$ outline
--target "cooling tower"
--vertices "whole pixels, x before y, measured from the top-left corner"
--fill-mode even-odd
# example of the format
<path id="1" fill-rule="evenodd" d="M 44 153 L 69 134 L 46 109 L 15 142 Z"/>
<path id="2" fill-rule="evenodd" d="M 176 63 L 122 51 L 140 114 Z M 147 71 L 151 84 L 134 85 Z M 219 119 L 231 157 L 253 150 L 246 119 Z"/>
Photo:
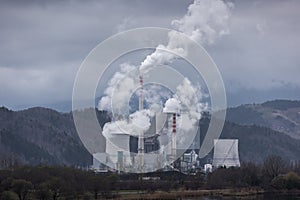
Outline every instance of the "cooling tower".
<path id="1" fill-rule="evenodd" d="M 123 152 L 121 156 L 125 159 L 124 160 L 122 163 L 122 164 L 127 165 L 131 164 L 130 155 L 130 135 L 129 135 L 125 133 L 111 133 L 110 137 L 106 139 L 106 152 L 109 156 L 112 163 L 118 163 L 118 153 L 119 155 L 119 160 L 120 158 L 120 152 Z"/>
<path id="2" fill-rule="evenodd" d="M 166 126 L 167 118 L 167 114 L 165 113 L 156 113 L 156 133 L 158 133 L 158 134 L 162 132 L 162 129 Z"/>
<path id="3" fill-rule="evenodd" d="M 236 139 L 215 139 L 214 142 L 214 149 L 213 164 L 212 164 L 215 168 L 223 166 L 230 167 L 240 167 L 239 155 L 238 150 L 238 140 Z"/>

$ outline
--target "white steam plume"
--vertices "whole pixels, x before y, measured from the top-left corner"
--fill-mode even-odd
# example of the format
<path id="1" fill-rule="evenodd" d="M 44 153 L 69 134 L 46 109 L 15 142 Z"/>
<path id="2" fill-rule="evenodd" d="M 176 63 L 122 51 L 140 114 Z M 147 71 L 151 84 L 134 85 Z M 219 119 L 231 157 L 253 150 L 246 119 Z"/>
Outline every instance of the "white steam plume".
<path id="1" fill-rule="evenodd" d="M 164 113 L 171 113 L 180 114 L 180 108 L 181 110 L 180 101 L 175 98 L 171 98 L 167 100 L 165 104 L 165 106 L 163 110 Z"/>
<path id="2" fill-rule="evenodd" d="M 201 95 L 201 89 L 196 87 L 195 87 L 186 77 L 178 87 L 177 86 L 176 92 L 176 96 L 181 103 L 182 109 L 182 115 L 181 113 L 182 122 L 181 129 L 185 131 L 189 131 L 193 129 L 196 124 L 201 117 L 201 111 L 205 110 L 206 109 L 204 104 L 200 103 Z"/>
<path id="3" fill-rule="evenodd" d="M 168 34 L 168 39 L 169 37 L 168 43 L 166 46 L 161 44 L 157 46 L 156 50 L 151 54 L 146 57 L 146 58 L 141 64 L 139 69 L 141 74 L 145 74 L 146 73 L 152 68 L 159 65 L 167 65 L 171 63 L 176 57 L 176 55 L 167 51 L 171 51 L 177 54 L 181 56 L 186 56 L 185 43 L 182 39 L 178 32 L 174 31 L 170 31 Z"/>
<path id="4" fill-rule="evenodd" d="M 193 39 L 203 45 L 209 45 L 214 43 L 216 39 L 225 34 L 229 34 L 228 22 L 230 15 L 230 11 L 233 6 L 233 4 L 229 2 L 226 3 L 221 0 L 195 0 L 188 8 L 187 13 L 182 18 L 171 22 L 172 26 L 177 30 L 185 34 Z M 133 93 L 133 89 L 137 87 L 138 84 L 136 78 L 137 77 L 135 67 L 127 64 L 121 64 L 121 72 L 117 72 L 109 83 L 104 96 L 100 101 L 98 107 L 101 110 L 111 110 L 112 95 L 115 94 L 113 98 L 118 102 L 119 111 L 124 111 L 128 106 L 128 97 Z M 178 33 L 174 31 L 170 31 L 168 35 L 168 40 L 167 45 L 160 44 L 152 54 L 148 55 L 139 67 L 140 73 L 145 74 L 152 68 L 159 65 L 166 65 L 172 62 L 177 56 L 167 51 L 171 51 L 176 52 L 178 55 L 183 56 L 187 54 L 185 43 L 178 35 Z M 130 70 L 133 73 L 129 73 Z"/>
<path id="5" fill-rule="evenodd" d="M 187 35 L 187 36 L 203 45 L 209 45 L 214 43 L 216 39 L 225 34 L 229 34 L 228 22 L 230 15 L 230 10 L 234 5 L 231 3 L 226 3 L 221 0 L 195 0 L 194 3 L 189 6 L 188 11 L 186 15 L 180 19 L 171 21 L 173 28 Z M 172 51 L 182 56 L 187 54 L 185 46 L 185 42 L 178 37 L 178 33 L 174 31 L 170 31 L 168 36 L 169 38 L 167 45 L 158 45 L 157 49 L 152 54 L 147 56 L 145 60 L 141 64 L 140 69 L 141 73 L 146 73 L 153 67 L 159 65 L 168 64 L 172 62 L 172 60 L 176 58 L 176 55 L 166 52 L 168 51 Z"/>
<path id="6" fill-rule="evenodd" d="M 189 78 L 184 78 L 181 84 L 176 87 L 176 92 L 173 97 L 167 100 L 163 109 L 163 113 L 176 113 L 177 115 L 176 122 L 177 120 L 177 148 L 181 148 L 183 149 L 188 148 L 191 144 L 192 138 L 194 138 L 197 132 L 199 119 L 201 118 L 201 111 L 206 110 L 208 105 L 200 103 L 200 99 L 202 98 L 201 93 L 201 88 L 195 86 L 187 79 Z"/>
<path id="7" fill-rule="evenodd" d="M 121 65 L 121 72 L 117 72 L 109 83 L 108 87 L 105 92 L 106 96 L 100 100 L 98 108 L 101 109 L 110 110 L 112 102 L 118 102 L 113 106 L 117 106 L 119 111 L 127 111 L 129 97 L 133 94 L 134 90 L 138 86 L 137 73 L 144 75 L 152 68 L 159 65 L 166 65 L 171 63 L 177 56 L 167 51 L 173 51 L 180 56 L 185 56 L 188 54 L 186 44 L 179 36 L 179 33 L 175 31 L 170 31 L 168 35 L 168 41 L 166 45 L 160 44 L 152 54 L 148 55 L 138 68 L 125 64 Z M 230 10 L 234 5 L 231 3 L 226 3 L 221 0 L 196 0 L 189 6 L 187 14 L 180 19 L 172 21 L 173 28 L 185 34 L 192 39 L 203 45 L 212 45 L 221 35 L 229 34 L 228 23 L 230 15 Z M 186 132 L 194 128 L 194 124 L 200 119 L 200 115 L 203 105 L 199 103 L 199 96 L 197 99 L 197 90 L 186 77 L 181 85 L 178 86 L 175 97 L 180 101 L 184 112 L 181 116 L 183 132 Z M 109 136 L 110 132 L 125 130 L 128 134 L 137 134 L 141 127 L 147 128 L 150 123 L 150 113 L 138 111 L 132 114 L 128 120 L 121 120 L 105 124 L 103 131 L 103 136 Z M 135 119 L 143 120 L 143 122 L 136 122 Z"/>
<path id="8" fill-rule="evenodd" d="M 230 9 L 234 7 L 233 3 L 228 2 L 226 3 L 221 0 L 195 0 L 194 3 L 189 6 L 187 14 L 182 18 L 178 20 L 173 20 L 172 23 L 173 27 L 179 31 L 184 33 L 188 35 L 192 39 L 198 42 L 203 45 L 208 44 L 213 44 L 217 38 L 221 36 L 229 33 L 228 23 L 230 16 Z"/>
<path id="9" fill-rule="evenodd" d="M 150 125 L 150 119 L 151 115 L 150 110 L 145 109 L 141 111 L 137 111 L 129 116 L 129 119 L 124 119 L 106 123 L 103 128 L 103 136 L 107 138 L 110 138 L 112 133 L 125 133 L 129 135 L 136 136 L 138 136 L 141 131 L 145 132 L 149 129 Z"/>
<path id="10" fill-rule="evenodd" d="M 105 110 L 112 111 L 112 102 L 117 102 L 113 104 L 114 108 L 113 109 L 121 113 L 126 113 L 128 110 L 128 100 L 138 85 L 138 80 L 136 79 L 138 72 L 136 67 L 132 65 L 126 63 L 122 63 L 120 67 L 121 67 L 121 71 L 116 72 L 113 76 L 104 92 L 105 96 L 101 98 L 98 104 L 98 109 L 101 110 Z"/>

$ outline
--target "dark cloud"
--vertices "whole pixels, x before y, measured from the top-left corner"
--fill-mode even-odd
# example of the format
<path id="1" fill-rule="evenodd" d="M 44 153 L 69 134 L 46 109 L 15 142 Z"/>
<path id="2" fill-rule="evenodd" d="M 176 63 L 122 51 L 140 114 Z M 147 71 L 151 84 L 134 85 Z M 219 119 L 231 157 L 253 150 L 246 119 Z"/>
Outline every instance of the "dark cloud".
<path id="1" fill-rule="evenodd" d="M 297 54 L 300 44 L 300 40 L 297 39 L 300 32 L 300 28 L 298 20 L 300 16 L 296 8 L 300 6 L 300 1 L 258 1 L 250 5 L 242 7 L 241 5 L 237 4 L 232 16 L 231 31 L 230 35 L 222 38 L 216 45 L 207 48 L 210 53 L 218 65 L 228 86 L 235 89 L 250 89 L 263 90 L 284 87 L 283 82 L 295 85 L 300 86 L 300 81 L 297 77 L 300 72 L 299 64 L 300 58 Z M 282 80 L 281 82 L 273 80 Z"/>
<path id="2" fill-rule="evenodd" d="M 120 0 L 104 1 L 92 0 L 88 1 L 78 0 L 65 0 L 45 1 L 31 0 L 27 1 L 17 0 L 1 0 L 0 5 L 0 101 L 2 105 L 7 105 L 14 108 L 18 105 L 33 105 L 41 103 L 52 103 L 58 101 L 70 100 L 74 78 L 77 70 L 85 57 L 97 44 L 114 33 L 134 27 L 153 26 L 170 27 L 170 22 L 184 15 L 188 6 L 193 1 L 169 0 Z M 262 1 L 233 1 L 235 5 L 232 15 L 230 28 L 231 34 L 223 37 L 213 45 L 206 48 L 219 67 L 222 74 L 229 94 L 244 103 L 246 95 L 240 92 L 246 90 L 260 95 L 257 100 L 266 98 L 261 91 L 265 91 L 275 98 L 278 92 L 278 97 L 295 98 L 291 94 L 282 92 L 288 87 L 292 87 L 294 92 L 300 86 L 299 69 L 300 58 L 298 54 L 300 47 L 300 27 L 299 23 L 300 15 L 298 11 L 300 1 L 294 0 L 282 1 L 276 0 Z M 233 103 L 238 103 L 237 99 Z"/>
<path id="3" fill-rule="evenodd" d="M 176 15 L 183 15 L 189 2 L 180 3 L 183 1 L 172 2 L 170 1 L 163 1 L 163 3 L 146 1 L 66 1 L 32 1 L 21 3 L 25 1 L 9 1 L 1 2 L 0 11 L 0 24 L 1 28 L 0 33 L 1 37 L 0 58 L 2 65 L 14 67 L 33 65 L 37 64 L 50 63 L 56 64 L 62 60 L 73 60 L 83 56 L 98 43 L 115 32 L 117 27 L 121 27 L 125 28 L 144 26 L 167 26 Z"/>

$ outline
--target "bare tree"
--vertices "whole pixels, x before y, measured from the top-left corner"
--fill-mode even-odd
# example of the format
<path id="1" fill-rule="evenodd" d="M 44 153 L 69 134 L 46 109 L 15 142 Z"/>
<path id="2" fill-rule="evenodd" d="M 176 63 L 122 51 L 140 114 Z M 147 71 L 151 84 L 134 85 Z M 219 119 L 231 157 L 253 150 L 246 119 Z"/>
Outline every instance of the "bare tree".
<path id="1" fill-rule="evenodd" d="M 18 179 L 18 180 L 13 181 L 12 186 L 14 191 L 15 191 L 19 198 L 19 200 L 25 200 L 28 194 L 30 189 L 32 189 L 32 183 L 28 181 L 22 179 Z"/>
<path id="2" fill-rule="evenodd" d="M 264 161 L 263 168 L 263 174 L 272 180 L 272 179 L 276 177 L 281 173 L 283 173 L 285 166 L 285 164 L 283 160 L 280 156 L 273 155 L 269 155 Z"/>

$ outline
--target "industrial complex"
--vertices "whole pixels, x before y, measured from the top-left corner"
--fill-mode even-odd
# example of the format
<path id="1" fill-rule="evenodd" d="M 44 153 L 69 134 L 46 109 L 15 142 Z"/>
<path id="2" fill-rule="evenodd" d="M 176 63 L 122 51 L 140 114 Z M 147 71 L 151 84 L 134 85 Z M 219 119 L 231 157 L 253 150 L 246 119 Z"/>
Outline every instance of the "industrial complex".
<path id="1" fill-rule="evenodd" d="M 104 134 L 106 147 L 104 152 L 97 152 L 93 154 L 93 164 L 92 169 L 98 171 L 115 170 L 119 172 L 136 172 L 140 173 L 161 170 L 173 170 L 185 173 L 192 173 L 199 170 L 210 172 L 215 168 L 223 166 L 230 167 L 239 167 L 240 165 L 238 150 L 238 140 L 234 139 L 214 139 L 214 152 L 212 162 L 200 163 L 199 153 L 200 145 L 200 130 L 196 129 L 196 133 L 189 143 L 188 148 L 181 148 L 181 141 L 177 133 L 179 129 L 178 124 L 181 121 L 182 113 L 180 102 L 175 98 L 171 98 L 166 101 L 162 112 L 153 113 L 150 117 L 150 125 L 146 129 L 135 129 L 133 133 L 129 133 L 121 128 Z M 143 77 L 139 76 L 140 89 L 139 90 L 138 112 L 145 112 L 144 108 L 143 87 Z M 129 117 L 123 117 L 125 121 L 132 123 L 133 119 Z"/>

